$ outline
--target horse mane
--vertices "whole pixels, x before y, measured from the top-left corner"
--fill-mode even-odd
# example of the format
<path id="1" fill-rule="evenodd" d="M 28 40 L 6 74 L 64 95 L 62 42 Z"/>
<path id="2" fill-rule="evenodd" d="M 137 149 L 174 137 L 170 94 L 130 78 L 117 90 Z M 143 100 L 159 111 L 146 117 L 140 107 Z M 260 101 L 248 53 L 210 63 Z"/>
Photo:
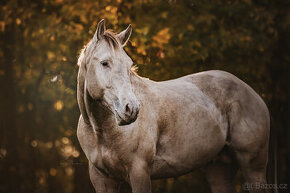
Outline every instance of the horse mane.
<path id="1" fill-rule="evenodd" d="M 131 68 L 132 74 L 133 72 L 136 76 L 140 76 L 138 74 L 138 67 L 135 63 Z"/>

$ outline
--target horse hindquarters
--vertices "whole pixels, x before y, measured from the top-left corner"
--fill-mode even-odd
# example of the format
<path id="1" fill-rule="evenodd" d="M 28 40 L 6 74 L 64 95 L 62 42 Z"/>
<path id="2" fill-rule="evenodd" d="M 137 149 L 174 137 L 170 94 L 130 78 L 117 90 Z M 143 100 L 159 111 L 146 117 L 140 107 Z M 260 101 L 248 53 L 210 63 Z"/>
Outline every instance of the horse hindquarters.
<path id="1" fill-rule="evenodd" d="M 242 187 L 247 190 L 251 193 L 263 193 L 268 192 L 265 188 L 261 188 L 266 184 L 266 171 L 268 156 L 269 132 L 269 114 L 267 108 L 263 102 L 259 97 L 258 100 L 247 100 L 247 97 L 245 97 L 245 104 L 242 100 L 238 103 L 233 103 L 231 109 L 230 116 L 230 147 L 234 150 L 236 159 L 240 166 L 244 177 L 246 181 Z"/>

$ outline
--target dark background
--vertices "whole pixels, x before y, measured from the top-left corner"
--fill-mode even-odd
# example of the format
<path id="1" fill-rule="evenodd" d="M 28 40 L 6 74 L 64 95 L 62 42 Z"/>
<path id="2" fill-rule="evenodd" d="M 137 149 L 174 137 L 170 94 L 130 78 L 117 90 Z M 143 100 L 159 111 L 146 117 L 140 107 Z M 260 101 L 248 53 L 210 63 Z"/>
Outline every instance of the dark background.
<path id="1" fill-rule="evenodd" d="M 239 1 L 205 0 L 171 1 L 149 0 L 85 0 L 81 1 L 73 0 L 12 0 L 8 1 L 2 0 L 0 4 L 0 151 L 0 193 L 94 193 L 89 180 L 86 159 L 79 146 L 76 136 L 76 128 L 79 115 L 76 99 L 76 79 L 78 67 L 76 63 L 79 51 L 93 35 L 97 22 L 105 17 L 107 26 L 117 32 L 125 28 L 130 22 L 133 26 L 133 34 L 126 50 L 138 66 L 140 75 L 155 80 L 164 80 L 210 69 L 220 69 L 233 73 L 251 86 L 262 96 L 269 108 L 273 122 L 273 128 L 277 131 L 278 153 L 278 184 L 289 184 L 290 165 L 289 152 L 290 137 L 289 124 L 289 75 L 290 17 L 289 0 L 247 0 Z M 153 182 L 153 193 L 175 193 L 208 192 L 207 184 L 198 171 L 185 176 Z M 237 192 L 242 192 L 240 183 L 236 186 Z M 240 173 L 235 181 L 242 182 Z"/>

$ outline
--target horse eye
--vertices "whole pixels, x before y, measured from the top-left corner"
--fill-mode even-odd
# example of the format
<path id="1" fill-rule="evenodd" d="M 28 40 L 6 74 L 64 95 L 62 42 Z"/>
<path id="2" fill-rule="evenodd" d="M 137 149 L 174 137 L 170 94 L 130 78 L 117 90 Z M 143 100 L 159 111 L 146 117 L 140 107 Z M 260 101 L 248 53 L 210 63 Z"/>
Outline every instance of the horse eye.
<path id="1" fill-rule="evenodd" d="M 102 61 L 101 63 L 103 67 L 109 67 L 109 65 L 108 61 Z"/>

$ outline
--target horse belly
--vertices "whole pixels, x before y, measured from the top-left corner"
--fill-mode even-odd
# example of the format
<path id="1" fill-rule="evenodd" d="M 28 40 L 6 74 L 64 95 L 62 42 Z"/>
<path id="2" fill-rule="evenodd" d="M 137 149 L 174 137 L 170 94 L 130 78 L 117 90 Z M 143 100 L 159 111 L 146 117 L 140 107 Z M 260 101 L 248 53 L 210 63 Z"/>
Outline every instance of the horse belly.
<path id="1" fill-rule="evenodd" d="M 225 144 L 223 139 L 218 140 L 220 141 L 216 141 L 208 145 L 199 145 L 193 144 L 187 145 L 183 145 L 181 149 L 177 148 L 174 148 L 161 154 L 157 154 L 154 158 L 152 169 L 152 178 L 158 179 L 159 178 L 166 178 L 179 176 L 190 172 L 197 167 L 207 163 L 211 160 L 221 151 Z M 208 141 L 208 139 L 205 140 Z"/>
<path id="2" fill-rule="evenodd" d="M 167 127 L 160 137 L 156 147 L 156 154 L 152 169 L 152 178 L 161 178 L 174 177 L 182 175 L 192 171 L 195 168 L 206 163 L 215 157 L 223 148 L 226 142 L 226 133 L 223 129 L 227 126 L 219 119 L 216 118 L 220 115 L 210 116 L 207 110 L 203 109 L 198 109 L 192 111 L 192 113 L 183 114 L 183 116 L 175 120 L 175 123 L 170 124 L 171 126 Z"/>

